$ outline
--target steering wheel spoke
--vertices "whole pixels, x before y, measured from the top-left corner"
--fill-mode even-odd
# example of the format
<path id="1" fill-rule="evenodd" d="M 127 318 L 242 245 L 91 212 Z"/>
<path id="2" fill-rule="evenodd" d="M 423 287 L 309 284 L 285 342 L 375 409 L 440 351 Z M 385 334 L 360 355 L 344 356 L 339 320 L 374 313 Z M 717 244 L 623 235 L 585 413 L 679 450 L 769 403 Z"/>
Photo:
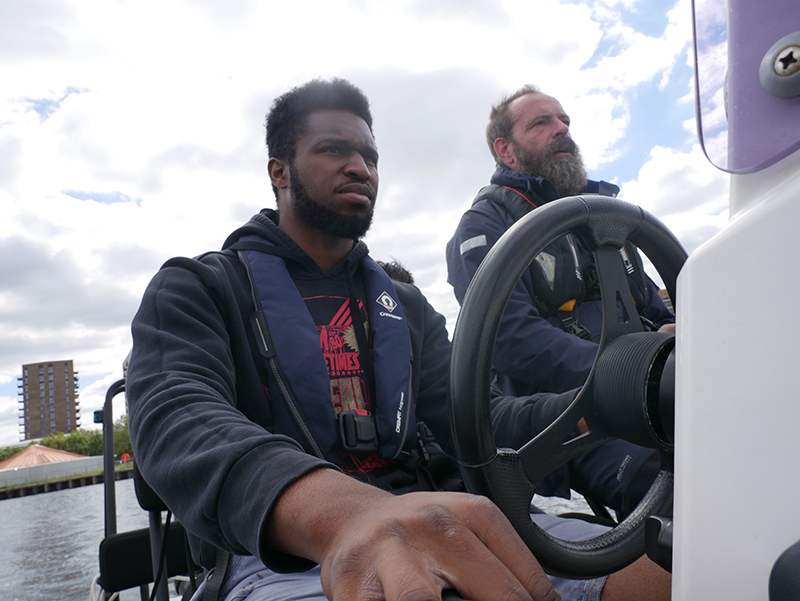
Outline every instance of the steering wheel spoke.
<path id="1" fill-rule="evenodd" d="M 619 248 L 614 248 L 607 246 L 602 246 L 595 251 L 595 260 L 598 273 L 603 314 L 603 326 L 601 342 L 601 347 L 608 341 L 621 335 L 626 334 L 640 332 L 644 330 L 634 302 L 629 290 L 627 275 Z"/>
<path id="2" fill-rule="evenodd" d="M 590 394 L 587 387 L 580 391 L 567 409 L 545 429 L 520 448 L 517 452 L 526 476 L 532 482 L 538 482 L 563 464 L 601 445 L 614 440 L 614 436 L 608 433 L 602 422 L 585 413 L 590 404 Z M 582 418 L 588 427 L 586 432 L 578 433 L 577 422 Z M 549 449 L 546 455 L 541 453 L 542 448 Z"/>

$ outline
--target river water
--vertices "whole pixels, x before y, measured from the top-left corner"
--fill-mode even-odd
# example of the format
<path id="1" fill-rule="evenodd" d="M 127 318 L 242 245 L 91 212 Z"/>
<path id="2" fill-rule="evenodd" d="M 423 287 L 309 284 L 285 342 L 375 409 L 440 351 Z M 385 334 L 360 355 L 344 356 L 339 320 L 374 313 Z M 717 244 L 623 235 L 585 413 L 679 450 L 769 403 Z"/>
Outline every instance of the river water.
<path id="1" fill-rule="evenodd" d="M 77 488 L 0 501 L 0 601 L 88 601 L 92 578 L 98 574 L 98 547 L 104 535 L 104 505 L 103 484 Z M 116 482 L 117 528 L 119 533 L 148 526 L 147 513 L 140 508 L 135 496 L 132 479 Z M 585 506 L 580 499 L 571 502 L 537 497 L 537 504 L 549 512 L 558 513 L 568 510 L 583 510 Z M 122 592 L 121 598 L 125 601 L 137 601 L 140 597 L 137 589 Z"/>
<path id="2" fill-rule="evenodd" d="M 92 579 L 98 572 L 98 547 L 104 535 L 104 506 L 103 485 L 100 484 L 18 498 L 0 500 L 0 601 L 88 601 Z M 138 506 L 133 487 L 133 479 L 117 481 L 116 488 L 118 522 L 117 527 L 120 532 L 148 526 L 147 513 Z M 139 600 L 138 588 L 121 595 L 127 601 Z"/>

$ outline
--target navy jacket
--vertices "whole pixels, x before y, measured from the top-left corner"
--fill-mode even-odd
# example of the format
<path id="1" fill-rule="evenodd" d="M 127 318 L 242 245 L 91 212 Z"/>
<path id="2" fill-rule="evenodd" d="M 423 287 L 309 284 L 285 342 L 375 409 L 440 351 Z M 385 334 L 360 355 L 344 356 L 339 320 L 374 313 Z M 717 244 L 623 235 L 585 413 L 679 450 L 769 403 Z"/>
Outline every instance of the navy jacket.
<path id="1" fill-rule="evenodd" d="M 540 392 L 564 392 L 582 386 L 591 368 L 598 345 L 589 339 L 582 339 L 565 331 L 562 321 L 555 312 L 546 313 L 545 292 L 536 280 L 538 267 L 535 262 L 524 272 L 507 305 L 494 350 L 494 365 L 504 394 L 528 395 Z M 480 263 L 494 244 L 517 219 L 512 213 L 522 215 L 561 196 L 549 180 L 524 176 L 500 165 L 491 179 L 491 185 L 481 191 L 473 205 L 463 216 L 446 250 L 448 279 L 460 304 Z M 644 315 L 660 325 L 674 319 L 658 295 L 656 286 L 642 271 L 640 275 L 646 307 Z M 602 323 L 600 300 L 577 297 L 578 302 L 571 315 L 594 336 L 599 336 Z M 561 238 L 547 249 L 561 265 L 573 267 L 573 245 L 581 268 L 584 273 L 591 257 L 575 237 L 570 241 Z M 615 196 L 619 189 L 614 184 L 590 181 L 585 192 Z M 633 248 L 630 257 L 636 269 L 641 270 L 641 259 Z M 494 200 L 503 195 L 503 202 L 512 209 L 511 213 Z M 560 302 L 576 297 L 568 296 Z"/>
<path id="2" fill-rule="evenodd" d="M 228 249 L 194 259 L 180 258 L 168 261 L 150 282 L 132 326 L 134 344 L 126 380 L 132 443 L 142 474 L 191 534 L 196 558 L 208 567 L 214 563 L 199 551 L 198 539 L 238 555 L 256 554 L 273 570 L 307 569 L 309 563 L 261 547 L 261 533 L 270 511 L 280 494 L 293 482 L 314 469 L 339 466 L 308 454 L 296 440 L 274 430 L 270 402 L 264 387 L 269 378 L 249 322 L 253 307 L 245 268 Z M 394 283 L 406 317 L 411 345 L 411 384 L 418 419 L 426 424 L 444 449 L 452 452 L 447 387 L 450 348 L 444 317 L 435 312 L 416 286 Z M 277 227 L 277 213 L 266 209 L 237 231 L 225 243 L 226 249 L 245 236 L 255 235 L 288 251 L 287 267 L 292 278 L 325 286 L 328 279 L 338 285 L 348 272 L 356 278 L 368 248 L 362 243 L 356 244 L 348 257 L 326 276 L 316 263 Z M 501 410 L 499 446 L 518 446 L 530 438 L 528 429 L 518 426 L 533 412 L 548 410 L 557 415 L 568 403 L 572 395 L 544 395 L 529 399 L 497 398 L 493 401 Z M 372 482 L 390 489 L 393 483 Z"/>

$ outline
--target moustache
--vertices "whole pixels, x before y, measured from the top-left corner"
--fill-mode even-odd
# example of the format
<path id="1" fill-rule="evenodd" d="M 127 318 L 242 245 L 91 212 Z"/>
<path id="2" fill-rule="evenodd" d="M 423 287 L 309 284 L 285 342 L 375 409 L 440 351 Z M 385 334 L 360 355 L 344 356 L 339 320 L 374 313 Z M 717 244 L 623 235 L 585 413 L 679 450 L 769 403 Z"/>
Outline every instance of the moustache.
<path id="1" fill-rule="evenodd" d="M 577 150 L 577 145 L 571 138 L 563 137 L 555 140 L 548 145 L 546 149 L 546 154 L 551 154 L 557 152 L 568 152 L 571 154 L 575 155 Z"/>

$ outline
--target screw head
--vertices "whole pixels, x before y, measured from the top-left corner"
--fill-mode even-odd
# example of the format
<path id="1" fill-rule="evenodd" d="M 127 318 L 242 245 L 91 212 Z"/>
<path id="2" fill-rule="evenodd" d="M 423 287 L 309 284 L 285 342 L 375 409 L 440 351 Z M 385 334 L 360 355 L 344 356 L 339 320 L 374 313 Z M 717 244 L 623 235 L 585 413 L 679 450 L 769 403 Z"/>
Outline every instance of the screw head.
<path id="1" fill-rule="evenodd" d="M 800 96 L 800 30 L 778 39 L 764 55 L 758 70 L 759 81 L 764 90 L 768 93 L 779 98 L 795 98 Z"/>
<path id="2" fill-rule="evenodd" d="M 773 63 L 773 69 L 776 74 L 783 77 L 789 76 L 794 74 L 800 72 L 800 45 L 791 45 L 784 48 L 777 54 Z"/>

